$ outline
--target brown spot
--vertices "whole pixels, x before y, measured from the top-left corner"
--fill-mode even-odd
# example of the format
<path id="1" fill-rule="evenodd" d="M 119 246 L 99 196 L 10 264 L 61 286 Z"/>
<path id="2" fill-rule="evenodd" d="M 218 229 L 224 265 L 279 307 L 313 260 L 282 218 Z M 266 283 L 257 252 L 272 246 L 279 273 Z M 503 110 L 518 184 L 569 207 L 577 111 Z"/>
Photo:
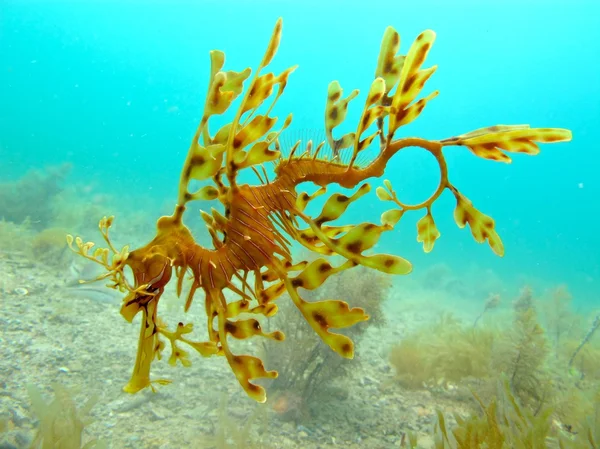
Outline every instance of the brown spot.
<path id="1" fill-rule="evenodd" d="M 293 278 L 291 282 L 293 287 L 301 287 L 304 285 L 304 281 L 303 280 L 298 278 Z"/>
<path id="2" fill-rule="evenodd" d="M 260 391 L 260 387 L 254 384 L 250 383 L 247 385 L 247 389 L 254 393 L 256 393 Z"/>
<path id="3" fill-rule="evenodd" d="M 349 197 L 345 195 L 340 195 L 337 197 L 337 201 L 341 203 L 346 203 L 349 199 Z"/>
<path id="4" fill-rule="evenodd" d="M 316 220 L 315 219 L 315 224 L 319 227 L 321 227 L 323 223 L 328 222 L 326 221 L 331 221 L 331 218 L 327 217 L 328 216 L 324 216 L 320 218 Z M 313 241 L 317 239 L 315 238 L 311 238 L 313 239 L 307 239 L 307 241 Z"/>
<path id="5" fill-rule="evenodd" d="M 334 107 L 330 110 L 329 117 L 332 120 L 336 120 L 338 117 L 338 108 L 336 107 Z"/>
<path id="6" fill-rule="evenodd" d="M 327 320 L 326 320 L 325 316 L 324 316 L 318 312 L 313 312 L 313 314 L 312 315 L 314 320 L 323 328 L 327 328 L 328 326 Z"/>
<path id="7" fill-rule="evenodd" d="M 346 344 L 342 345 L 341 349 L 343 353 L 347 354 L 352 352 L 352 345 L 349 343 L 344 343 Z"/>
<path id="8" fill-rule="evenodd" d="M 258 321 L 254 321 L 252 324 L 252 327 L 255 329 L 253 330 L 260 331 L 261 329 L 261 327 Z"/>
<path id="9" fill-rule="evenodd" d="M 390 258 L 385 260 L 384 265 L 385 267 L 389 268 L 395 264 L 395 260 Z"/>
<path id="10" fill-rule="evenodd" d="M 406 94 L 411 88 L 414 83 L 416 78 L 414 74 L 413 76 L 409 77 L 406 81 L 402 87 L 402 93 Z"/>
<path id="11" fill-rule="evenodd" d="M 375 229 L 376 225 L 372 223 L 367 223 L 366 225 L 365 223 L 364 230 L 367 231 L 371 231 L 374 227 Z"/>
<path id="12" fill-rule="evenodd" d="M 243 363 L 241 357 L 234 355 L 231 359 L 231 363 L 235 365 L 242 365 Z"/>
<path id="13" fill-rule="evenodd" d="M 241 136 L 237 135 L 236 136 L 233 141 L 233 147 L 237 149 L 238 148 L 240 147 L 243 142 L 243 140 Z"/>
<path id="14" fill-rule="evenodd" d="M 340 93 L 339 91 L 334 93 L 329 96 L 329 100 L 332 102 L 334 102 L 338 101 L 341 96 L 341 91 Z"/>
<path id="15" fill-rule="evenodd" d="M 385 61 L 384 68 L 384 72 L 387 73 L 391 72 L 391 71 L 393 67 L 393 60 L 391 59 L 389 59 Z"/>
<path id="16" fill-rule="evenodd" d="M 350 252 L 354 254 L 359 254 L 361 251 L 362 247 L 362 243 L 360 241 L 356 241 L 346 245 L 346 249 Z"/>
<path id="17" fill-rule="evenodd" d="M 236 332 L 237 328 L 234 324 L 228 321 L 225 324 L 225 331 L 231 334 L 233 334 Z"/>
<path id="18" fill-rule="evenodd" d="M 332 268 L 330 264 L 326 262 L 325 262 L 321 264 L 318 269 L 320 273 L 325 273 L 329 272 Z"/>
<path id="19" fill-rule="evenodd" d="M 392 36 L 392 45 L 395 47 L 399 45 L 400 41 L 400 39 L 398 33 L 394 32 Z"/>
<path id="20" fill-rule="evenodd" d="M 362 119 L 362 126 L 364 129 L 367 125 L 370 118 L 370 114 L 365 114 Z"/>
<path id="21" fill-rule="evenodd" d="M 426 55 L 429 50 L 431 46 L 429 43 L 424 45 L 423 46 L 421 50 L 415 57 L 414 64 L 418 67 L 420 67 L 423 63 L 425 59 Z"/>
<path id="22" fill-rule="evenodd" d="M 190 180 L 189 179 L 191 175 L 191 171 L 193 166 L 192 164 L 188 164 L 185 168 L 184 175 L 184 179 Z"/>

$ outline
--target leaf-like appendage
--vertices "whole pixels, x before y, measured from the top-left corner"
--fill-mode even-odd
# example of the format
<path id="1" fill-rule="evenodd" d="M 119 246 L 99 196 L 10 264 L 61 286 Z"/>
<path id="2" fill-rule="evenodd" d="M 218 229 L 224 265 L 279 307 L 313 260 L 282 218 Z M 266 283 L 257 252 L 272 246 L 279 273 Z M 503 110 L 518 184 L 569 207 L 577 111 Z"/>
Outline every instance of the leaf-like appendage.
<path id="1" fill-rule="evenodd" d="M 428 211 L 426 215 L 419 220 L 417 224 L 417 241 L 423 244 L 424 252 L 429 253 L 433 249 L 435 242 L 440 236 L 440 234 L 436 226 L 430 211 Z"/>
<path id="2" fill-rule="evenodd" d="M 291 279 L 284 280 L 288 292 L 292 300 L 309 324 L 327 345 L 336 352 L 346 358 L 353 358 L 354 354 L 354 345 L 351 339 L 343 335 L 335 333 L 329 332 L 329 328 L 343 328 L 351 326 L 357 323 L 369 319 L 362 308 L 352 308 L 351 310 L 346 302 L 337 300 L 329 300 L 313 302 L 308 302 L 301 298 L 296 289 L 301 286 L 299 282 L 294 283 Z M 321 276 L 316 272 L 312 272 L 313 277 L 318 280 Z"/>
<path id="3" fill-rule="evenodd" d="M 292 284 L 296 287 L 301 287 L 308 290 L 313 290 L 319 287 L 331 276 L 354 266 L 352 263 L 345 263 L 338 267 L 333 267 L 326 259 L 319 258 L 307 265 L 298 276 L 292 278 Z"/>
<path id="4" fill-rule="evenodd" d="M 369 107 L 373 106 L 381 100 L 386 91 L 385 80 L 381 77 L 377 77 L 372 83 L 370 88 L 366 102 L 366 106 Z"/>
<path id="5" fill-rule="evenodd" d="M 237 132 L 233 141 L 234 153 L 244 148 L 249 144 L 257 141 L 270 131 L 277 121 L 277 117 L 271 117 L 263 115 L 256 115 L 250 122 Z"/>
<path id="6" fill-rule="evenodd" d="M 205 110 L 204 112 L 206 116 L 217 115 L 224 113 L 229 108 L 235 97 L 235 93 L 232 91 L 222 90 L 227 80 L 227 75 L 223 72 L 218 72 L 213 79 L 207 96 Z"/>
<path id="7" fill-rule="evenodd" d="M 383 187 L 379 186 L 376 190 L 376 194 L 378 198 L 382 201 L 392 201 L 393 199 L 390 193 Z"/>
<path id="8" fill-rule="evenodd" d="M 512 159 L 504 152 L 515 153 L 522 153 L 532 155 L 538 154 L 540 150 L 536 142 L 547 143 L 570 141 L 572 137 L 571 130 L 556 128 L 531 128 L 527 125 L 499 125 L 490 127 L 478 129 L 462 135 L 440 141 L 444 146 L 457 145 L 465 146 L 474 154 L 482 158 L 492 160 L 510 163 Z"/>
<path id="9" fill-rule="evenodd" d="M 383 225 L 384 226 L 379 226 L 372 223 L 360 223 L 337 240 L 336 244 L 345 249 L 352 254 L 360 254 L 368 249 L 372 248 L 379 240 L 382 233 L 391 229 L 390 227 Z"/>
<path id="10" fill-rule="evenodd" d="M 225 61 L 225 54 L 221 51 L 217 50 L 209 51 L 211 63 L 210 75 L 209 79 L 211 83 L 217 73 L 223 68 Z"/>
<path id="11" fill-rule="evenodd" d="M 237 339 L 247 339 L 257 335 L 267 338 L 280 341 L 284 340 L 284 334 L 280 331 L 276 331 L 268 333 L 263 332 L 259 322 L 253 318 L 245 319 L 235 321 L 227 320 L 226 329 L 227 333 Z"/>
<path id="12" fill-rule="evenodd" d="M 383 225 L 394 226 L 399 222 L 403 215 L 404 211 L 399 209 L 392 209 L 385 212 L 381 215 L 381 221 Z"/>
<path id="13" fill-rule="evenodd" d="M 251 68 L 247 68 L 241 72 L 229 71 L 225 72 L 226 76 L 226 80 L 224 84 L 221 88 L 222 91 L 229 92 L 233 93 L 234 99 L 238 97 L 243 91 L 243 82 L 250 76 L 251 72 Z"/>
<path id="14" fill-rule="evenodd" d="M 345 212 L 349 205 L 363 196 L 370 191 L 370 186 L 367 184 L 363 184 L 351 197 L 341 194 L 332 194 L 323 207 L 321 214 L 314 221 L 319 225 L 329 221 L 332 221 L 338 218 Z"/>
<path id="15" fill-rule="evenodd" d="M 380 122 L 388 113 L 388 106 L 377 105 L 382 99 L 385 94 L 385 83 L 383 78 L 376 78 L 373 82 L 366 100 L 364 108 L 355 134 L 353 154 L 348 166 L 352 167 L 357 157 L 359 152 L 369 147 L 375 137 L 381 133 L 381 129 L 361 140 L 362 134 L 377 120 Z"/>
<path id="16" fill-rule="evenodd" d="M 426 82 L 436 69 L 436 66 L 426 69 L 420 70 L 435 39 L 435 33 L 430 30 L 426 30 L 418 36 L 411 46 L 403 63 L 398 86 L 393 96 L 390 113 L 388 134 L 390 139 L 398 128 L 414 120 L 421 112 L 428 101 L 437 95 L 437 91 L 409 106 L 416 98 L 423 88 Z"/>
<path id="17" fill-rule="evenodd" d="M 361 260 L 361 265 L 376 269 L 381 272 L 388 274 L 399 275 L 408 275 L 412 270 L 412 264 L 407 260 L 401 257 L 387 254 L 378 254 L 371 256 L 364 256 Z"/>
<path id="18" fill-rule="evenodd" d="M 473 237 L 478 243 L 482 243 L 487 240 L 492 250 L 499 256 L 503 256 L 504 252 L 503 244 L 495 229 L 495 223 L 493 219 L 476 209 L 469 200 L 457 191 L 453 191 L 457 200 L 457 205 L 455 209 L 454 216 L 457 225 L 462 228 L 469 224 Z"/>
<path id="19" fill-rule="evenodd" d="M 304 211 L 309 202 L 319 196 L 320 196 L 327 192 L 325 187 L 321 187 L 315 192 L 311 195 L 305 192 L 301 193 L 297 195 L 296 204 L 296 208 L 300 211 Z"/>
<path id="20" fill-rule="evenodd" d="M 221 144 L 215 144 L 204 147 L 195 142 L 192 144 L 193 148 L 193 152 L 189 162 L 189 179 L 202 180 L 208 179 L 212 177 L 220 170 L 222 163 L 225 150 L 225 146 Z"/>
<path id="21" fill-rule="evenodd" d="M 366 315 L 364 310 L 360 308 L 350 308 L 346 302 L 338 300 L 327 300 L 310 303 L 304 301 L 300 308 L 306 320 L 328 346 L 337 353 L 346 358 L 350 359 L 354 357 L 354 346 L 351 339 L 343 335 L 329 332 L 329 328 L 343 328 L 352 326 L 357 323 L 368 319 L 368 315 Z"/>
<path id="22" fill-rule="evenodd" d="M 251 380 L 263 378 L 268 378 L 273 379 L 278 377 L 277 371 L 267 371 L 264 366 L 263 362 L 260 358 L 248 355 L 232 355 L 228 360 L 233 371 L 240 384 L 245 390 L 249 397 L 260 403 L 266 402 L 266 392 L 264 388 L 250 382 Z"/>
<path id="23" fill-rule="evenodd" d="M 346 118 L 348 107 L 348 103 L 358 95 L 359 90 L 353 90 L 348 97 L 342 98 L 343 91 L 338 81 L 334 81 L 329 84 L 327 100 L 325 111 L 325 125 L 328 142 L 333 150 L 335 156 L 337 156 L 340 150 L 348 147 L 354 144 L 354 133 L 346 134 L 338 139 L 334 139 L 333 134 L 333 129 L 343 122 Z"/>
<path id="24" fill-rule="evenodd" d="M 267 66 L 271 61 L 278 49 L 280 43 L 282 32 L 282 20 L 280 17 L 277 21 L 270 40 L 261 63 L 261 68 Z"/>
<path id="25" fill-rule="evenodd" d="M 379 56 L 375 73 L 375 77 L 380 77 L 384 79 L 385 83 L 385 93 L 387 94 L 398 82 L 405 59 L 405 55 L 397 55 L 400 45 L 400 36 L 392 26 L 386 28 L 382 41 Z"/>
<path id="26" fill-rule="evenodd" d="M 193 200 L 197 200 L 208 201 L 216 199 L 219 195 L 219 191 L 214 187 L 209 185 L 210 186 L 205 186 L 201 188 L 197 191 L 191 195 Z"/>

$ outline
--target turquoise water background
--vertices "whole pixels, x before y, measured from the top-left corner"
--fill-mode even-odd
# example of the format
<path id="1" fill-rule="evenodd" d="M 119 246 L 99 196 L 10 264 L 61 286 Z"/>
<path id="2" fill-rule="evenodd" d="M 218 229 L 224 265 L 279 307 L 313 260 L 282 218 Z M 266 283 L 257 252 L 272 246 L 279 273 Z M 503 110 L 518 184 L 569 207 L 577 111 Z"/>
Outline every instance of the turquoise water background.
<path id="1" fill-rule="evenodd" d="M 389 24 L 401 33 L 403 54 L 420 31 L 429 28 L 437 32 L 437 40 L 425 64 L 440 66 L 425 88 L 425 94 L 438 88 L 441 92 L 417 120 L 399 134 L 440 139 L 496 124 L 530 124 L 536 127 L 563 127 L 573 130 L 573 142 L 543 146 L 539 157 L 515 156 L 511 166 L 478 159 L 464 149 L 450 148 L 447 152 L 452 182 L 481 210 L 495 218 L 506 249 L 505 258 L 496 258 L 487 246 L 474 243 L 468 230 L 459 230 L 453 222 L 454 198 L 446 194 L 433 210 L 442 236 L 432 254 L 424 255 L 415 240 L 414 222 L 421 216 L 407 217 L 399 228 L 382 239 L 382 248 L 412 259 L 417 273 L 436 263 L 446 263 L 459 274 L 477 267 L 497 273 L 514 288 L 528 282 L 547 288 L 566 282 L 578 303 L 591 307 L 600 305 L 599 163 L 600 95 L 600 7 L 597 2 L 581 1 L 336 2 L 264 2 L 0 1 L 0 180 L 20 178 L 28 169 L 69 161 L 74 168 L 68 182 L 90 182 L 101 192 L 116 194 L 125 191 L 156 201 L 123 205 L 158 215 L 160 205 L 175 198 L 180 168 L 201 112 L 209 71 L 208 51 L 217 48 L 227 53 L 226 69 L 238 70 L 258 65 L 276 19 L 283 16 L 284 28 L 280 50 L 272 66 L 275 72 L 299 63 L 276 112 L 282 117 L 293 111 L 297 127 L 321 129 L 328 82 L 337 78 L 347 93 L 355 87 L 366 93 L 372 79 L 382 34 Z M 438 169 L 426 153 L 412 150 L 394 160 L 385 174 L 408 201 L 424 197 L 435 185 Z M 376 221 L 385 207 L 376 201 L 357 202 L 351 219 Z M 348 123 L 356 123 L 364 97 L 351 106 Z"/>

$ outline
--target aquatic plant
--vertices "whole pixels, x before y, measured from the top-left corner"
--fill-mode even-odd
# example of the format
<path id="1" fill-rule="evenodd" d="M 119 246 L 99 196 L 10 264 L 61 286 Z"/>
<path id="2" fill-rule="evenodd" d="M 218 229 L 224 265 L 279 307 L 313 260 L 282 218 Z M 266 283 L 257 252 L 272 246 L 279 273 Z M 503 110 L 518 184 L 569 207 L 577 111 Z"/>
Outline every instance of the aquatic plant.
<path id="1" fill-rule="evenodd" d="M 546 332 L 540 325 L 531 289 L 525 287 L 513 305 L 513 325 L 509 332 L 503 333 L 504 343 L 494 351 L 494 357 L 492 364 L 495 370 L 508 376 L 509 384 L 512 392 L 519 398 L 521 402 L 535 410 L 550 402 L 549 393 L 551 387 L 546 368 L 547 359 L 550 352 Z"/>
<path id="2" fill-rule="evenodd" d="M 232 419 L 228 408 L 227 397 L 223 394 L 221 397 L 218 409 L 218 422 L 216 427 L 214 436 L 201 436 L 194 443 L 194 447 L 198 449 L 268 449 L 272 447 L 267 438 L 266 433 L 268 422 L 265 406 L 257 404 L 251 414 L 243 422 Z"/>
<path id="3" fill-rule="evenodd" d="M 544 325 L 547 331 L 548 337 L 553 347 L 555 353 L 555 357 L 558 357 L 563 341 L 573 337 L 572 332 L 578 328 L 580 317 L 573 313 L 571 307 L 573 298 L 564 284 L 553 289 L 550 293 L 550 297 L 541 302 L 542 309 L 544 313 Z"/>
<path id="4" fill-rule="evenodd" d="M 473 395 L 480 408 L 479 412 L 463 417 L 455 413 L 454 418 L 457 424 L 450 430 L 441 411 L 437 412 L 437 421 L 432 432 L 435 438 L 435 449 L 547 449 L 551 448 L 562 449 L 598 449 L 600 445 L 600 390 L 595 399 L 595 412 L 587 418 L 584 429 L 579 433 L 565 429 L 557 433 L 552 418 L 552 408 L 545 406 L 535 413 L 522 406 L 510 389 L 508 378 L 499 382 L 498 393 L 486 405 L 474 392 Z M 413 433 L 404 436 L 401 442 L 401 448 L 418 449 L 418 437 Z"/>
<path id="5" fill-rule="evenodd" d="M 443 314 L 436 322 L 417 331 L 403 339 L 398 344 L 393 346 L 390 355 L 390 362 L 395 369 L 397 379 L 404 387 L 415 389 L 440 385 L 457 384 L 469 378 L 482 379 L 488 379 L 496 374 L 492 372 L 492 363 L 494 352 L 498 350 L 498 345 L 500 334 L 498 330 L 480 326 L 476 327 L 465 325 L 449 314 Z"/>
<path id="6" fill-rule="evenodd" d="M 283 420 L 297 420 L 310 416 L 314 406 L 321 408 L 323 396 L 327 394 L 328 383 L 345 375 L 356 365 L 332 352 L 308 326 L 302 315 L 291 302 L 281 303 L 277 315 L 269 322 L 270 326 L 280 329 L 294 341 L 294 350 L 290 351 L 286 346 L 269 340 L 264 343 L 264 362 L 274 365 L 280 375 L 268 386 L 274 398 L 273 407 Z M 344 335 L 352 339 L 355 343 L 359 342 L 367 328 L 371 326 L 382 326 L 385 322 L 384 302 L 391 284 L 387 276 L 379 272 L 362 267 L 357 267 L 357 271 L 346 271 L 333 278 L 320 289 L 306 292 L 305 300 L 318 301 L 332 296 L 343 297 L 355 306 L 369 311 L 370 320 L 345 329 Z"/>
<path id="7" fill-rule="evenodd" d="M 484 308 L 482 312 L 478 315 L 473 324 L 474 328 L 476 326 L 479 321 L 484 315 L 487 312 L 496 308 L 500 303 L 501 299 L 499 294 L 490 294 L 484 305 Z"/>
<path id="8" fill-rule="evenodd" d="M 538 320 L 536 306 L 541 303 L 534 298 L 532 291 L 526 287 L 513 305 L 513 323 L 500 327 L 480 326 L 474 327 L 469 323 L 462 323 L 445 314 L 432 325 L 425 326 L 404 338 L 391 349 L 390 360 L 396 371 L 396 380 L 404 387 L 415 389 L 426 388 L 436 393 L 450 394 L 459 399 L 466 389 L 476 394 L 477 401 L 488 403 L 498 397 L 496 386 L 499 379 L 504 379 L 512 397 L 516 399 L 522 408 L 536 418 L 545 410 L 552 410 L 553 428 L 549 434 L 555 439 L 562 436 L 572 443 L 596 427 L 589 423 L 600 419 L 598 399 L 600 375 L 600 343 L 591 339 L 583 345 L 572 366 L 568 369 L 568 361 L 575 350 L 584 340 L 570 335 L 586 335 L 590 332 L 585 323 L 572 327 L 561 341 L 560 351 L 556 354 L 550 351 L 550 338 L 556 335 L 556 321 L 549 321 L 550 329 L 544 329 Z M 563 309 L 569 323 L 577 322 L 571 310 Z M 553 293 L 551 302 L 555 302 L 557 294 L 565 290 L 558 290 Z M 591 446 L 564 446 L 569 447 L 595 447 Z"/>
<path id="9" fill-rule="evenodd" d="M 50 166 L 40 170 L 30 170 L 22 177 L 16 181 L 0 183 L 0 218 L 17 224 L 28 221 L 34 229 L 42 229 L 48 226 L 54 216 L 52 201 L 62 190 L 61 183 L 71 170 L 71 164 L 63 164 L 59 166 Z"/>
<path id="10" fill-rule="evenodd" d="M 443 148 L 464 146 L 476 156 L 495 161 L 510 162 L 510 153 L 538 154 L 538 143 L 566 142 L 572 138 L 567 129 L 531 128 L 527 125 L 497 125 L 440 140 L 428 140 L 417 137 L 395 138 L 399 129 L 415 120 L 438 92 L 416 99 L 437 67 L 422 68 L 436 35 L 429 29 L 418 36 L 405 55 L 399 54 L 400 36 L 391 26 L 385 30 L 373 82 L 370 87 L 355 131 L 336 137 L 333 131 L 346 119 L 349 103 L 359 95 L 355 89 L 346 98 L 338 81 L 329 84 L 325 112 L 325 130 L 331 153 L 323 152 L 324 144 L 296 143 L 285 156 L 278 148 L 279 135 L 292 123 L 290 114 L 276 131 L 273 108 L 283 93 L 295 65 L 278 74 L 263 72 L 276 54 L 281 39 L 282 19 L 276 25 L 264 55 L 254 75 L 249 67 L 241 71 L 224 71 L 225 54 L 212 50 L 209 86 L 200 124 L 195 132 L 181 173 L 177 201 L 173 214 L 157 219 L 157 236 L 148 244 L 131 252 L 127 246 L 118 250 L 108 237 L 113 218 L 103 218 L 98 226 L 108 247 L 93 249 L 94 243 L 67 236 L 73 250 L 104 267 L 107 272 L 98 279 L 110 279 L 110 286 L 126 293 L 120 313 L 129 321 L 142 312 L 137 356 L 131 378 L 124 389 L 131 393 L 169 381 L 149 378 L 152 361 L 170 344 L 170 363 L 191 364 L 183 345 L 189 346 L 204 356 L 223 355 L 246 393 L 257 401 L 266 401 L 265 389 L 252 380 L 278 377 L 255 356 L 233 354 L 227 338 L 245 339 L 255 336 L 284 340 L 283 332 L 264 332 L 258 320 L 245 314 L 268 318 L 278 312 L 275 300 L 286 291 L 311 327 L 332 350 L 349 359 L 355 354 L 352 339 L 330 330 L 346 328 L 369 318 L 365 311 L 340 300 L 306 301 L 298 289 L 315 290 L 332 276 L 360 265 L 390 274 L 410 274 L 412 267 L 406 259 L 388 254 L 364 254 L 376 245 L 383 233 L 392 230 L 406 212 L 419 211 L 424 214 L 417 224 L 417 239 L 429 253 L 440 235 L 430 209 L 446 190 L 458 201 L 453 215 L 459 227 L 469 226 L 476 242 L 487 242 L 496 254 L 503 255 L 504 249 L 493 219 L 479 211 L 450 180 Z M 440 183 L 431 197 L 419 204 L 404 204 L 388 179 L 377 190 L 377 197 L 396 206 L 381 215 L 381 224 L 369 222 L 334 226 L 329 223 L 342 217 L 349 206 L 371 191 L 366 179 L 382 177 L 389 160 L 402 150 L 414 146 L 431 153 L 440 167 Z M 158 304 L 166 285 L 175 277 L 179 294 L 188 273 L 193 279 L 183 310 L 188 311 L 198 290 L 203 291 L 208 328 L 208 342 L 197 342 L 189 339 L 193 324 L 181 323 L 172 331 L 158 322 Z M 182 221 L 189 202 L 197 200 L 218 200 L 225 212 L 202 213 L 215 248 L 210 249 L 198 244 Z M 293 260 L 290 249 L 291 240 L 320 255 L 339 255 L 343 263 L 335 266 L 322 256 L 311 262 Z M 352 195 L 332 193 L 316 218 L 307 213 L 307 204 L 326 193 L 327 187 L 358 188 Z M 235 99 L 240 99 L 229 122 L 212 134 L 209 128 L 214 119 L 231 109 Z M 259 185 L 238 184 L 238 173 L 251 168 L 263 184 Z M 296 191 L 303 182 L 321 187 L 313 194 Z M 377 155 L 365 161 L 365 153 L 371 145 L 378 145 Z M 269 180 L 264 164 L 275 162 L 273 177 Z M 195 181 L 209 181 L 213 183 L 194 190 Z M 125 275 L 126 267 L 133 272 L 133 284 Z M 227 301 L 225 290 L 240 299 Z"/>
<path id="11" fill-rule="evenodd" d="M 600 312 L 595 318 L 592 324 L 587 332 L 573 353 L 569 360 L 568 366 L 571 367 L 575 359 L 581 350 L 591 339 L 597 330 L 600 326 Z"/>
<path id="12" fill-rule="evenodd" d="M 31 248 L 31 240 L 33 233 L 29 218 L 19 224 L 14 223 L 1 218 L 0 219 L 0 251 L 5 252 L 13 252 L 17 251 L 22 252 L 28 252 Z M 62 236 L 63 245 L 64 247 L 64 235 Z"/>
<path id="13" fill-rule="evenodd" d="M 94 439 L 83 445 L 83 429 L 93 421 L 88 415 L 98 398 L 92 396 L 82 407 L 78 409 L 68 390 L 55 382 L 53 388 L 55 396 L 54 400 L 49 403 L 45 402 L 39 389 L 31 384 L 26 387 L 35 413 L 39 420 L 39 428 L 35 438 L 31 445 L 31 449 L 103 449 L 107 446 L 102 442 Z"/>
<path id="14" fill-rule="evenodd" d="M 63 266 L 72 253 L 66 251 L 66 247 L 64 241 L 65 229 L 57 227 L 45 228 L 31 239 L 30 247 L 32 259 L 51 266 Z"/>
<path id="15" fill-rule="evenodd" d="M 465 418 L 455 414 L 456 425 L 452 430 L 448 429 L 444 415 L 438 411 L 438 418 L 434 432 L 436 449 L 546 449 L 550 447 L 557 447 L 551 436 L 551 408 L 545 408 L 535 415 L 527 409 L 522 407 L 512 393 L 507 378 L 498 387 L 498 395 L 486 405 L 475 393 L 474 396 L 481 409 L 479 413 L 475 413 Z M 411 438 L 403 443 L 402 447 L 416 449 L 418 442 L 415 436 L 411 434 Z"/>

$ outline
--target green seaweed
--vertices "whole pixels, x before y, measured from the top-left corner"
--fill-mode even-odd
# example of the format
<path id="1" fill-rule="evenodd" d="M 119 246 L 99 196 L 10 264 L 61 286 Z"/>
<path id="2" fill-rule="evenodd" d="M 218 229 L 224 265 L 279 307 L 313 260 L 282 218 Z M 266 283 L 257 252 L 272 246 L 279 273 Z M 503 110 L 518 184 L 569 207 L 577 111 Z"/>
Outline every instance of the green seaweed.
<path id="1" fill-rule="evenodd" d="M 294 350 L 290 351 L 281 345 L 271 341 L 264 342 L 264 357 L 276 367 L 280 374 L 269 387 L 274 393 L 273 407 L 281 419 L 299 421 L 309 417 L 313 408 L 321 409 L 324 390 L 334 380 L 346 375 L 350 367 L 356 366 L 354 361 L 340 358 L 312 332 L 301 314 L 290 302 L 282 301 L 278 313 L 271 322 L 275 329 L 281 329 L 296 342 Z M 342 272 L 336 277 L 328 279 L 321 290 L 303 292 L 306 300 L 315 301 L 333 297 L 343 297 L 365 310 L 371 319 L 345 330 L 344 334 L 357 342 L 369 327 L 379 327 L 385 324 L 385 314 L 383 304 L 391 285 L 389 277 L 378 272 L 358 266 L 353 272 Z"/>
<path id="2" fill-rule="evenodd" d="M 600 415 L 598 403 L 600 399 L 600 342 L 591 338 L 586 339 L 594 325 L 587 330 L 582 321 L 566 307 L 562 309 L 563 318 L 545 321 L 550 325 L 549 331 L 540 324 L 536 307 L 538 303 L 534 298 L 531 290 L 526 288 L 513 304 L 513 320 L 510 325 L 499 329 L 462 323 L 446 314 L 432 326 L 425 327 L 404 339 L 392 349 L 390 360 L 395 367 L 398 381 L 407 388 L 427 388 L 434 392 L 460 392 L 467 388 L 471 390 L 478 404 L 486 403 L 487 414 L 481 417 L 478 425 L 494 416 L 495 410 L 490 408 L 514 400 L 516 405 L 510 412 L 519 416 L 521 426 L 529 419 L 536 420 L 550 413 L 552 425 L 547 434 L 553 439 L 551 446 L 536 446 L 535 440 L 524 446 L 504 444 L 494 440 L 483 446 L 469 445 L 455 447 L 558 447 L 559 441 L 564 447 L 597 448 Z M 560 289 L 553 292 L 552 302 L 564 301 L 564 290 Z M 499 395 L 496 388 L 498 379 L 503 379 L 507 391 Z M 476 420 L 461 427 L 478 436 L 474 427 Z M 581 346 L 569 370 L 568 361 L 575 349 Z M 553 352 L 551 341 L 560 341 L 560 346 Z M 460 388 L 447 389 L 452 385 Z M 580 341 L 587 341 L 582 347 Z M 460 429 L 462 420 L 458 419 Z"/>
<path id="3" fill-rule="evenodd" d="M 437 420 L 432 431 L 435 439 L 435 449 L 546 449 L 550 448 L 563 449 L 598 449 L 600 438 L 600 390 L 596 397 L 596 406 L 594 415 L 588 417 L 584 431 L 580 432 L 571 432 L 564 430 L 557 436 L 553 434 L 552 407 L 545 406 L 536 413 L 521 405 L 511 390 L 509 379 L 505 377 L 498 383 L 497 394 L 486 405 L 476 393 L 472 393 L 479 407 L 479 411 L 466 417 L 454 414 L 456 425 L 449 429 L 445 415 L 437 411 Z M 401 439 L 401 448 L 415 449 L 419 448 L 417 434 L 411 433 Z"/>
<path id="4" fill-rule="evenodd" d="M 443 416 L 439 411 L 436 433 L 436 449 L 454 448 L 459 449 L 473 449 L 477 448 L 498 449 L 506 448 L 521 449 L 544 449 L 553 446 L 550 434 L 552 409 L 544 408 L 535 414 L 521 405 L 512 393 L 509 379 L 505 379 L 498 388 L 498 396 L 485 405 L 475 393 L 474 396 L 481 408 L 480 413 L 463 418 L 455 414 L 457 426 L 449 432 Z"/>
<path id="5" fill-rule="evenodd" d="M 502 350 L 494 352 L 495 356 L 493 363 L 495 369 L 508 376 L 511 390 L 522 402 L 528 404 L 534 409 L 539 409 L 548 398 L 548 379 L 546 374 L 545 363 L 550 352 L 546 334 L 539 322 L 532 292 L 529 288 L 525 288 L 514 304 L 514 315 L 512 332 L 504 334 L 507 341 Z"/>
<path id="6" fill-rule="evenodd" d="M 21 178 L 15 181 L 0 183 L 0 218 L 20 225 L 28 219 L 34 229 L 42 229 L 48 226 L 54 216 L 52 201 L 62 190 L 61 184 L 72 168 L 69 163 L 58 166 L 50 166 L 42 170 L 30 170 Z"/>
<path id="7" fill-rule="evenodd" d="M 404 339 L 391 350 L 390 361 L 396 370 L 398 380 L 406 387 L 413 388 L 428 386 L 453 384 L 458 383 L 468 378 L 486 378 L 492 375 L 491 370 L 491 363 L 493 354 L 500 336 L 496 330 L 483 327 L 466 326 L 449 314 L 444 314 L 431 326 L 427 326 Z"/>
<path id="8" fill-rule="evenodd" d="M 31 445 L 31 449 L 103 449 L 107 446 L 102 442 L 97 440 L 90 441 L 83 445 L 83 429 L 93 421 L 88 415 L 97 400 L 95 396 L 90 398 L 82 408 L 78 409 L 68 390 L 55 382 L 52 387 L 55 395 L 54 400 L 49 403 L 45 402 L 39 389 L 33 385 L 28 385 L 27 388 L 34 412 L 37 416 L 39 421 L 39 427 L 36 435 Z"/>
<path id="9" fill-rule="evenodd" d="M 214 436 L 204 437 L 200 438 L 193 446 L 198 449 L 268 449 L 272 447 L 267 441 L 266 430 L 267 425 L 266 410 L 264 405 L 255 405 L 253 411 L 244 422 L 239 422 L 231 418 L 228 409 L 227 394 L 222 394 L 219 404 L 218 413 L 218 423 Z M 253 434 L 256 429 L 257 435 Z"/>

